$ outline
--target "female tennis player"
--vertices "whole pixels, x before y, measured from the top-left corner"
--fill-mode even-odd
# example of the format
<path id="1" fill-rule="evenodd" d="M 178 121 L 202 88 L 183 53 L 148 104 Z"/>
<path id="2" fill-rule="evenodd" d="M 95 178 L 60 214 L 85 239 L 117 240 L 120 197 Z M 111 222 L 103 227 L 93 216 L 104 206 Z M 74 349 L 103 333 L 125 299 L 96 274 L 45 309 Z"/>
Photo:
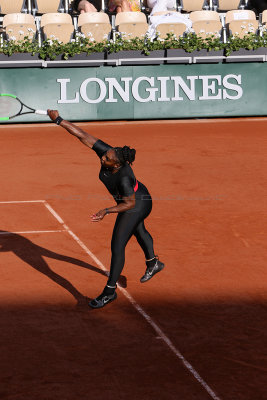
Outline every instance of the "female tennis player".
<path id="1" fill-rule="evenodd" d="M 134 235 L 145 254 L 147 267 L 145 273 L 140 280 L 142 283 L 150 280 L 153 276 L 164 268 L 164 264 L 154 255 L 153 239 L 145 227 L 144 221 L 150 213 L 152 208 L 152 199 L 147 189 L 141 182 L 137 181 L 130 165 L 135 159 L 135 155 L 136 151 L 127 146 L 121 147 L 113 147 L 94 137 L 89 134 L 70 122 L 61 118 L 57 110 L 48 110 L 48 114 L 51 120 L 65 129 L 71 134 L 75 136 L 85 145 L 94 150 L 100 159 L 101 165 L 99 177 L 113 197 L 117 205 L 103 209 L 91 216 L 91 222 L 100 222 L 107 214 L 114 213 L 118 214 L 116 220 L 112 236 L 111 247 L 112 254 L 110 272 L 107 284 L 101 294 L 88 304 L 93 308 L 100 308 L 111 302 L 117 298 L 116 289 L 118 280 L 124 266 L 125 258 L 125 248 L 130 238 Z"/>

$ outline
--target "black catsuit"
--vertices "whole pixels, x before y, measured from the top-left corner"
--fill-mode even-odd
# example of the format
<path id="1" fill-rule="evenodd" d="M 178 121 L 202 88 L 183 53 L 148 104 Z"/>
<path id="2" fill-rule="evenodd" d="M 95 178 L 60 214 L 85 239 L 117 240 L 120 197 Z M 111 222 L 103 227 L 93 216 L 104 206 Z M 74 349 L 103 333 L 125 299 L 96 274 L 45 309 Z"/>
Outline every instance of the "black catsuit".
<path id="1" fill-rule="evenodd" d="M 146 187 L 141 182 L 137 182 L 131 167 L 127 162 L 114 174 L 102 166 L 98 177 L 104 184 L 115 200 L 119 204 L 123 201 L 123 197 L 127 197 L 132 196 L 135 192 L 135 207 L 127 211 L 118 213 L 113 232 L 111 244 L 112 258 L 108 285 L 115 286 L 123 268 L 125 260 L 125 248 L 130 238 L 134 235 L 143 250 L 147 260 L 154 258 L 153 239 L 145 227 L 144 220 L 150 213 L 152 208 L 152 199 Z M 100 158 L 112 147 L 98 139 L 92 148 Z"/>

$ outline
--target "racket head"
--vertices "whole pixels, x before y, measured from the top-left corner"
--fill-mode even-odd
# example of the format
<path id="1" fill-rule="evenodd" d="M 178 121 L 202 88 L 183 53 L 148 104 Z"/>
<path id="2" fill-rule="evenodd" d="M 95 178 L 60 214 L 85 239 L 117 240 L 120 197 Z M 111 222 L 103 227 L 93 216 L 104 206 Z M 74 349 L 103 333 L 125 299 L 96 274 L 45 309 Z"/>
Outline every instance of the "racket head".
<path id="1" fill-rule="evenodd" d="M 19 99 L 14 95 L 12 94 L 0 93 L 0 121 L 7 121 L 13 117 L 19 114 L 23 106 Z"/>

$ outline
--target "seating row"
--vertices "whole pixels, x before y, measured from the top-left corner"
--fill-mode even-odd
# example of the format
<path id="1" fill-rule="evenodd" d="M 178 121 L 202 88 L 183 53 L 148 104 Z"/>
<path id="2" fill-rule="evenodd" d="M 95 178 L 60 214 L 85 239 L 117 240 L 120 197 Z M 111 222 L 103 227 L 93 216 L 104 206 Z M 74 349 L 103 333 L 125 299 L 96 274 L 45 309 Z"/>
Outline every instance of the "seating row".
<path id="1" fill-rule="evenodd" d="M 35 15 L 38 14 L 51 13 L 64 12 L 68 13 L 71 9 L 71 1 L 69 0 L 0 0 L 0 12 L 2 15 L 21 12 Z M 237 9 L 243 9 L 247 6 L 248 0 L 174 0 L 174 11 L 185 12 L 198 11 L 204 9 L 204 10 L 225 11 Z M 144 9 L 146 5 L 146 0 L 140 0 L 141 9 Z M 102 0 L 103 5 L 102 10 L 106 10 L 105 4 L 107 5 L 108 0 Z"/>
<path id="2" fill-rule="evenodd" d="M 18 13 L 7 14 L 3 18 L 3 30 L 5 34 L 5 39 L 12 40 L 17 42 L 22 40 L 26 37 L 31 40 L 36 36 L 36 33 L 42 34 L 44 39 L 58 40 L 63 43 L 68 43 L 74 37 L 74 33 L 79 31 L 88 37 L 100 42 L 105 38 L 107 38 L 111 31 L 111 26 L 109 17 L 106 13 L 98 12 L 93 13 L 86 13 L 79 16 L 77 27 L 75 28 L 71 15 L 64 13 L 50 13 L 44 14 L 39 18 L 30 14 Z"/>
<path id="3" fill-rule="evenodd" d="M 3 26 L 7 40 L 23 40 L 26 35 L 31 39 L 38 33 L 42 32 L 44 39 L 56 39 L 64 43 L 68 42 L 79 32 L 89 38 L 96 41 L 100 41 L 110 36 L 112 30 L 133 37 L 140 37 L 148 31 L 149 26 L 146 15 L 141 12 L 126 12 L 117 14 L 113 27 L 111 24 L 109 16 L 102 12 L 96 12 L 92 13 L 84 13 L 79 16 L 77 26 L 73 25 L 72 18 L 69 14 L 63 13 L 50 13 L 42 15 L 40 18 L 34 18 L 34 15 L 20 13 L 8 14 L 3 17 Z M 204 38 L 210 35 L 221 37 L 223 30 L 227 30 L 229 34 L 237 35 L 241 37 L 250 32 L 256 33 L 259 27 L 259 23 L 254 12 L 250 10 L 233 10 L 229 11 L 223 16 L 215 11 L 194 11 L 186 16 L 176 12 L 160 12 L 149 18 L 151 23 L 154 23 L 153 18 L 160 17 L 157 29 L 161 38 L 165 38 L 168 33 L 174 33 L 177 37 L 185 34 L 188 30 L 188 26 L 193 26 L 191 31 Z M 263 12 L 261 24 L 264 30 L 267 25 L 267 10 Z M 166 19 L 161 17 L 171 17 L 171 20 Z"/>
<path id="4" fill-rule="evenodd" d="M 149 18 L 151 23 L 153 23 L 155 18 L 161 15 L 162 17 L 172 15 L 174 18 L 169 23 L 167 18 L 158 19 L 156 29 L 160 38 L 166 38 L 168 33 L 173 33 L 178 37 L 190 32 L 192 32 L 203 38 L 214 36 L 219 38 L 226 43 L 227 36 L 233 35 L 241 38 L 250 33 L 258 33 L 267 30 L 267 9 L 262 14 L 260 24 L 256 17 L 255 11 L 249 10 L 242 10 L 241 9 L 228 11 L 224 14 L 209 10 L 193 11 L 186 16 L 190 23 L 189 25 L 185 19 L 184 23 L 179 16 L 179 13 L 162 12 L 156 13 Z M 174 22 L 176 18 L 178 22 Z M 187 28 L 191 25 L 191 29 Z"/>
<path id="5" fill-rule="evenodd" d="M 70 0 L 11 0 L 13 1 L 7 0 L 0 0 L 0 13 L 4 15 L 6 14 L 23 12 L 21 13 L 32 13 L 35 15 L 36 13 L 40 14 L 58 12 L 68 12 L 70 8 Z"/>
<path id="6" fill-rule="evenodd" d="M 193 11 L 199 11 L 203 9 L 206 10 L 223 11 L 227 11 L 237 9 L 244 9 L 247 5 L 248 2 L 245 0 L 204 0 L 179 0 L 178 7 L 177 6 L 178 11 L 190 12 Z"/>

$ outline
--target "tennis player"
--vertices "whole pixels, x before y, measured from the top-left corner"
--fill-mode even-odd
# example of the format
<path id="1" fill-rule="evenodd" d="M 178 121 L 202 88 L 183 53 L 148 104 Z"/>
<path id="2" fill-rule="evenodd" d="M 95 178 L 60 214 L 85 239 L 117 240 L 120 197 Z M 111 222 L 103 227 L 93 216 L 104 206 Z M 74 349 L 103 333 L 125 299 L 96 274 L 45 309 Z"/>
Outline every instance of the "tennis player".
<path id="1" fill-rule="evenodd" d="M 99 177 L 113 197 L 117 205 L 103 209 L 91 216 L 91 222 L 99 222 L 107 215 L 111 213 L 118 213 L 112 235 L 111 248 L 112 254 L 110 272 L 107 284 L 101 294 L 88 304 L 93 308 L 99 308 L 103 307 L 117 298 L 116 290 L 117 283 L 125 263 L 125 248 L 130 238 L 134 235 L 142 249 L 145 255 L 147 267 L 145 273 L 140 280 L 142 283 L 150 280 L 153 276 L 164 268 L 164 264 L 155 256 L 152 237 L 146 229 L 144 223 L 145 218 L 150 214 L 152 207 L 152 199 L 146 187 L 140 182 L 136 180 L 131 165 L 135 159 L 135 149 L 132 149 L 127 146 L 121 147 L 113 147 L 87 133 L 74 124 L 61 118 L 57 110 L 48 110 L 48 114 L 51 120 L 65 129 L 71 134 L 75 136 L 85 145 L 94 150 L 98 157 L 100 158 L 101 166 Z"/>

